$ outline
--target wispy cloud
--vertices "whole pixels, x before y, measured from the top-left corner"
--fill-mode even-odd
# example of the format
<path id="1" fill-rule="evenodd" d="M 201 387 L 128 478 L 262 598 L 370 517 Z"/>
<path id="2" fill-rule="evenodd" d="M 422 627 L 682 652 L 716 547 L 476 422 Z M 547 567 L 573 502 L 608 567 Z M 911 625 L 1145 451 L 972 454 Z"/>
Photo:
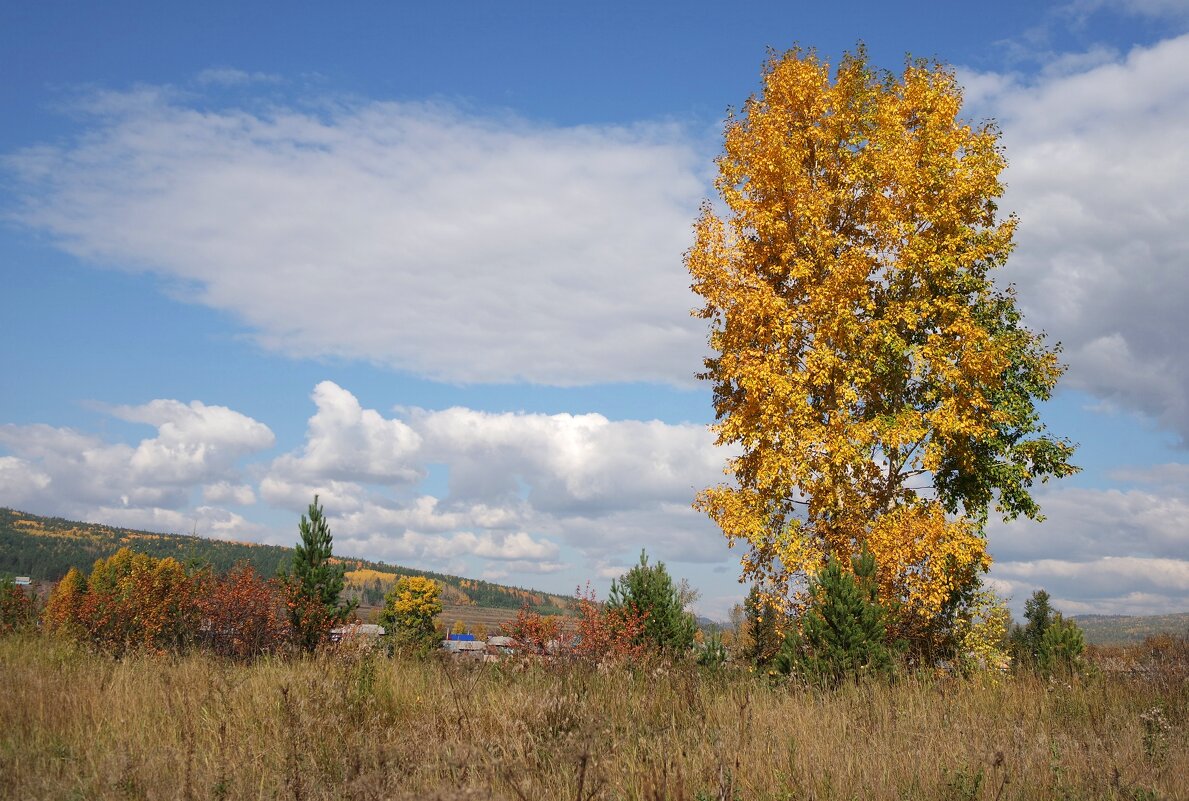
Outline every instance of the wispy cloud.
<path id="1" fill-rule="evenodd" d="M 251 72 L 229 67 L 218 67 L 203 70 L 196 75 L 195 80 L 199 85 L 233 86 L 242 86 L 263 83 L 280 83 L 282 79 L 278 75 L 256 71 Z"/>
<path id="2" fill-rule="evenodd" d="M 1189 506 L 1189 486 L 1183 479 L 1187 465 L 1171 464 L 1153 468 L 1119 471 L 1118 479 L 1134 486 L 1124 489 L 1098 489 L 1052 486 L 1037 492 L 1047 519 L 1041 523 L 1018 519 L 1010 523 L 992 522 L 987 533 L 994 561 L 991 574 L 1013 598 L 1018 611 L 1032 590 L 1043 587 L 1061 601 L 1058 607 L 1070 611 L 1122 614 L 1143 614 L 1189 609 Z"/>
<path id="3" fill-rule="evenodd" d="M 94 95 L 83 104 L 93 116 L 91 128 L 70 145 L 29 148 L 5 159 L 19 180 L 23 202 L 14 214 L 82 258 L 122 269 L 152 271 L 189 299 L 235 313 L 265 346 L 295 356 L 343 355 L 451 382 L 532 382 L 561 385 L 638 380 L 688 384 L 700 366 L 705 334 L 687 312 L 695 305 L 681 259 L 704 187 L 699 175 L 709 161 L 674 124 L 558 127 L 505 115 L 482 116 L 434 103 L 324 102 L 318 115 L 291 108 L 207 110 L 194 98 L 146 87 L 131 93 Z"/>

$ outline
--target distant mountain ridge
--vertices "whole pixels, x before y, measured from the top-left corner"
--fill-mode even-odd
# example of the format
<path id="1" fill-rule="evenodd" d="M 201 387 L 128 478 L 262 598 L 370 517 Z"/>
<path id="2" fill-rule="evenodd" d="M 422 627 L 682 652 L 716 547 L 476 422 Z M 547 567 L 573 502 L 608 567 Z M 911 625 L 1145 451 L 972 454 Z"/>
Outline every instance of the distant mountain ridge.
<path id="1" fill-rule="evenodd" d="M 1097 645 L 1128 645 L 1140 643 L 1147 637 L 1163 634 L 1185 637 L 1189 638 L 1189 612 L 1163 615 L 1145 616 L 1095 615 L 1091 614 L 1072 616 L 1072 618 L 1083 631 L 1087 642 Z"/>
<path id="2" fill-rule="evenodd" d="M 88 572 L 96 559 L 109 557 L 123 546 L 158 558 L 173 557 L 184 564 L 209 565 L 217 572 L 225 572 L 239 562 L 249 562 L 257 572 L 269 577 L 288 567 L 295 549 L 289 547 L 218 540 L 192 535 L 159 533 L 36 515 L 0 507 L 0 575 L 27 575 L 36 581 L 58 581 L 72 566 Z M 374 601 L 376 592 L 389 586 L 396 575 L 416 575 L 431 578 L 443 585 L 443 599 L 451 604 L 516 609 L 525 604 L 538 611 L 560 613 L 573 607 L 573 598 L 516 587 L 345 556 L 337 557 L 349 571 L 349 588 L 365 602 Z"/>

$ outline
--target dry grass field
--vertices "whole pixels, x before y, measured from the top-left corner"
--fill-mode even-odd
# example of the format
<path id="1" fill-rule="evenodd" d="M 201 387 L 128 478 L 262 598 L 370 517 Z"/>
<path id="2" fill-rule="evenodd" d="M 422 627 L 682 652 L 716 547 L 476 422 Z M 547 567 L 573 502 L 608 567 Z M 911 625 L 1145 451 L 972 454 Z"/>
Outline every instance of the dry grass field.
<path id="1" fill-rule="evenodd" d="M 515 622 L 519 610 L 445 603 L 438 619 L 448 631 L 455 622 L 460 620 L 471 630 L 481 627 L 490 635 L 499 634 L 502 624 Z M 358 617 L 367 622 L 374 622 L 378 620 L 383 607 L 373 606 L 362 606 L 357 609 Z"/>
<path id="2" fill-rule="evenodd" d="M 502 624 L 515 622 L 518 614 L 518 610 L 444 604 L 442 613 L 437 617 L 448 630 L 457 621 L 462 621 L 471 631 L 480 626 L 490 634 L 498 634 Z"/>
<path id="3" fill-rule="evenodd" d="M 381 799 L 393 798 L 616 799 L 1189 799 L 1189 753 L 1186 746 L 1189 694 L 1183 674 L 1167 671 L 1126 678 L 1100 676 L 1053 683 L 1029 676 L 968 680 L 919 677 L 824 692 L 779 685 L 743 670 L 712 673 L 690 665 L 614 668 L 518 662 L 465 664 L 342 651 L 302 660 L 233 664 L 206 655 L 103 657 L 68 643 L 35 636 L 0 637 L 0 795 L 16 799 Z"/>

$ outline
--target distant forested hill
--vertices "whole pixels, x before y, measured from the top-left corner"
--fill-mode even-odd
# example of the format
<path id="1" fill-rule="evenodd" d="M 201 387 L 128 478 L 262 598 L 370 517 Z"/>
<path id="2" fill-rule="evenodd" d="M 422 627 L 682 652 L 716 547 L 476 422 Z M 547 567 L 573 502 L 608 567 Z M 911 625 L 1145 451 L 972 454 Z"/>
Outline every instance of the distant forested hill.
<path id="1" fill-rule="evenodd" d="M 1168 615 L 1144 616 L 1081 615 L 1072 618 L 1084 632 L 1087 642 L 1098 645 L 1127 645 L 1142 642 L 1146 637 L 1162 634 L 1189 637 L 1189 613 L 1177 613 Z"/>
<path id="2" fill-rule="evenodd" d="M 37 581 L 58 581 L 72 566 L 88 572 L 96 559 L 109 557 L 123 546 L 156 557 L 172 557 L 186 565 L 196 567 L 209 565 L 218 572 L 225 572 L 239 562 L 249 562 L 261 575 L 270 576 L 289 567 L 294 549 L 287 547 L 215 540 L 191 535 L 156 533 L 35 515 L 0 507 L 0 576 L 27 575 Z M 541 612 L 561 612 L 572 607 L 573 599 L 541 592 L 343 556 L 341 560 L 347 569 L 350 590 L 366 603 L 374 603 L 399 575 L 423 575 L 443 584 L 445 601 L 455 604 L 514 609 L 526 604 Z"/>

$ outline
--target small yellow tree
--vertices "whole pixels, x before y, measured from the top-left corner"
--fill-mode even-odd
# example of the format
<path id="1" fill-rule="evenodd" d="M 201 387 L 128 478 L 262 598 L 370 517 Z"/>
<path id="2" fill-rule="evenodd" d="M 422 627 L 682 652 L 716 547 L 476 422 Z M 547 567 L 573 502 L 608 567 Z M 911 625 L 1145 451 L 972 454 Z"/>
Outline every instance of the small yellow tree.
<path id="1" fill-rule="evenodd" d="M 442 610 L 439 585 L 434 581 L 422 576 L 403 576 L 396 582 L 385 598 L 385 604 L 379 619 L 380 624 L 400 641 L 421 647 L 436 639 L 435 618 Z"/>
<path id="2" fill-rule="evenodd" d="M 982 531 L 992 505 L 1007 518 L 1040 512 L 1028 491 L 1035 480 L 1073 473 L 1071 443 L 1045 435 L 1034 401 L 1047 399 L 1063 369 L 1041 336 L 1023 326 L 1011 290 L 996 289 L 990 275 L 1010 253 L 1016 219 L 996 216 L 1003 160 L 994 126 L 973 127 L 960 120 L 961 93 L 951 69 L 912 61 L 899 76 L 870 69 L 863 51 L 844 57 L 834 72 L 814 54 L 795 50 L 767 62 L 762 91 L 727 121 L 717 186 L 728 212 L 722 219 L 706 204 L 685 262 L 711 328 L 706 378 L 714 383 L 717 442 L 742 450 L 727 466 L 735 481 L 701 492 L 696 505 L 717 522 L 730 542 L 750 546 L 742 561 L 744 580 L 760 581 L 785 603 L 795 583 L 816 575 L 831 556 L 845 566 L 866 546 L 877 560 L 881 599 L 893 608 L 889 631 L 926 650 L 948 629 L 989 563 Z"/>

